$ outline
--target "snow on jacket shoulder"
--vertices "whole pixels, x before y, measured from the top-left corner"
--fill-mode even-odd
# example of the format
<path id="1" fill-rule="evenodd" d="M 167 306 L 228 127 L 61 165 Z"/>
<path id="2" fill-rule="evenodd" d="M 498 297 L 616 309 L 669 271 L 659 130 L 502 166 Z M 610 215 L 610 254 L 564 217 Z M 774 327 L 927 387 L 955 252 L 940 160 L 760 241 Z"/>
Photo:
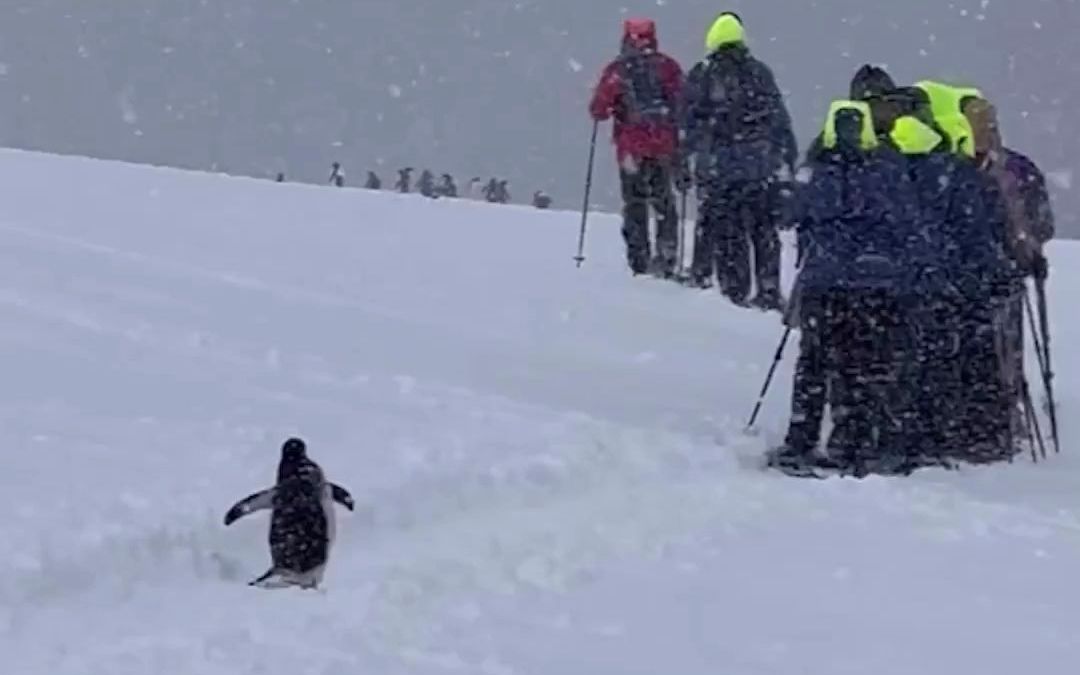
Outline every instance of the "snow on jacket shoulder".
<path id="1" fill-rule="evenodd" d="M 641 54 L 620 57 L 607 65 L 603 71 L 589 106 L 589 113 L 595 121 L 602 121 L 613 118 L 613 141 L 616 145 L 618 161 L 622 164 L 627 159 L 638 161 L 644 159 L 673 159 L 679 150 L 678 131 L 679 108 L 684 80 L 682 69 L 674 59 L 660 52 L 646 52 Z M 627 79 L 628 59 L 642 59 L 642 65 L 658 78 L 660 92 L 669 107 L 669 114 L 666 120 L 636 119 L 633 113 L 633 101 L 628 99 L 633 83 Z"/>

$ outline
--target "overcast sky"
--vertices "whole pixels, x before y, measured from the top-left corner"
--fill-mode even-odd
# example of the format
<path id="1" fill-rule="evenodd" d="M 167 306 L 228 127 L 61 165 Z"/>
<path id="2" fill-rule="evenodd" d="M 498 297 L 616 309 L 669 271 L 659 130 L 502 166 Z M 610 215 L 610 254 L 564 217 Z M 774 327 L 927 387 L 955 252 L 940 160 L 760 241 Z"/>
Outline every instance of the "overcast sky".
<path id="1" fill-rule="evenodd" d="M 326 181 L 331 161 L 342 160 L 351 183 L 360 182 L 366 168 L 377 168 L 385 179 L 403 164 L 454 172 L 463 184 L 472 176 L 504 175 L 519 201 L 542 187 L 562 206 L 576 207 L 580 201 L 589 124 L 584 108 L 599 68 L 616 53 L 622 17 L 632 13 L 657 19 L 662 47 L 688 67 L 702 55 L 704 29 L 719 11 L 733 8 L 744 16 L 752 49 L 773 67 L 788 98 L 802 147 L 810 141 L 830 100 L 844 95 L 851 75 L 863 61 L 886 65 L 901 83 L 933 76 L 980 86 L 1000 106 L 1008 144 L 1032 156 L 1050 176 L 1063 233 L 1080 236 L 1080 174 L 1076 112 L 1080 106 L 1080 4 L 1071 0 L 757 0 L 719 4 L 712 0 L 362 0 L 5 0 L 0 8 L 0 145 L 265 176 L 284 170 L 293 180 Z M 618 201 L 606 128 L 597 174 L 598 200 L 612 206 Z"/>

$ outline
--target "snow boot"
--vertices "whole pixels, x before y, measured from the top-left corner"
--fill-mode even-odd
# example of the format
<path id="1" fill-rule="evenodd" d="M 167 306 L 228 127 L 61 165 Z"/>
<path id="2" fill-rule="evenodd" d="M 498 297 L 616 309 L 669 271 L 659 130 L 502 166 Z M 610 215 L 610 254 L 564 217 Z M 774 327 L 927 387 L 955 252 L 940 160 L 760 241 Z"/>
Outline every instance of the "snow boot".
<path id="1" fill-rule="evenodd" d="M 674 278 L 675 274 L 673 262 L 668 260 L 664 256 L 657 255 L 652 258 L 648 266 L 648 274 L 661 279 L 670 279 Z"/>
<path id="2" fill-rule="evenodd" d="M 766 467 L 781 471 L 789 476 L 807 478 L 823 478 L 841 468 L 829 459 L 810 451 L 804 450 L 787 445 L 783 445 L 766 453 Z"/>
<path id="3" fill-rule="evenodd" d="M 785 310 L 785 304 L 783 298 L 777 289 L 763 289 L 753 300 L 750 304 L 764 311 L 776 311 L 783 314 Z"/>

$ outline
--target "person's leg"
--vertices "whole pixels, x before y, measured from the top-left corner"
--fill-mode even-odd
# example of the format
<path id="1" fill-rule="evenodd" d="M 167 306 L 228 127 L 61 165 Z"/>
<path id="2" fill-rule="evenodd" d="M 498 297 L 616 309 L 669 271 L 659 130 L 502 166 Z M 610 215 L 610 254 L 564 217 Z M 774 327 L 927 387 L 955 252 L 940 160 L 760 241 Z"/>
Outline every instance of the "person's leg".
<path id="1" fill-rule="evenodd" d="M 648 270 L 649 256 L 648 219 L 648 187 L 640 166 L 632 170 L 620 169 L 620 178 L 623 202 L 623 223 L 622 232 L 627 248 L 627 259 L 631 270 L 635 275 L 644 273 Z"/>

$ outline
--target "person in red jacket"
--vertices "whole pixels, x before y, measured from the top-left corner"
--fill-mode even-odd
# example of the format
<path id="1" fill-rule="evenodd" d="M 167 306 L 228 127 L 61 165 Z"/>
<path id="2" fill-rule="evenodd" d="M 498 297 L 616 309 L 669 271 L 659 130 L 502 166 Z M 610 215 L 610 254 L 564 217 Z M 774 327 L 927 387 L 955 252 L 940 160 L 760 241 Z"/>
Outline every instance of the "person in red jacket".
<path id="1" fill-rule="evenodd" d="M 604 68 L 590 105 L 590 115 L 598 122 L 613 118 L 613 136 L 620 173 L 624 220 L 623 233 L 627 246 L 628 263 L 634 275 L 650 273 L 669 278 L 675 274 L 677 266 L 678 219 L 672 187 L 673 177 L 681 190 L 687 189 L 689 180 L 680 158 L 678 128 L 679 112 L 677 108 L 683 84 L 683 71 L 675 60 L 659 51 L 655 23 L 648 19 L 629 19 L 625 21 L 620 56 Z M 649 206 L 656 212 L 657 236 L 656 256 L 650 260 L 649 229 Z"/>

